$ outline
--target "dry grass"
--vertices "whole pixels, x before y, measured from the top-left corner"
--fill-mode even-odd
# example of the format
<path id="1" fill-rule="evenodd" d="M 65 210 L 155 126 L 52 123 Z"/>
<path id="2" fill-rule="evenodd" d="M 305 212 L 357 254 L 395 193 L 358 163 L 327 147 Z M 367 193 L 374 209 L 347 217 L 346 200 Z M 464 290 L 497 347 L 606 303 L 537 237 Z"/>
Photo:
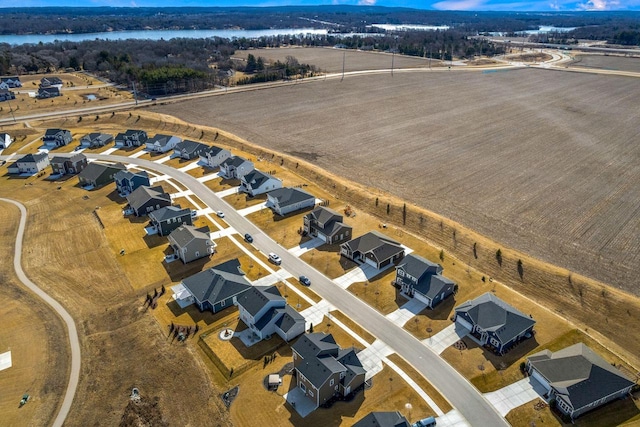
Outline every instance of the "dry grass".
<path id="1" fill-rule="evenodd" d="M 238 193 L 224 197 L 224 200 L 237 210 L 239 210 L 265 202 L 266 202 L 267 198 L 266 194 L 262 195 L 259 195 L 255 197 L 251 197 L 245 193 Z"/>
<path id="2" fill-rule="evenodd" d="M 373 278 L 367 282 L 361 282 L 355 283 L 349 286 L 348 290 L 385 315 L 395 311 L 409 300 L 401 295 L 398 289 L 390 283 L 395 277 L 395 269 L 390 269 Z"/>
<path id="3" fill-rule="evenodd" d="M 319 302 L 323 299 L 320 297 L 309 287 L 300 284 L 298 280 L 294 278 L 287 279 L 288 286 L 292 286 L 299 290 L 309 298 L 315 302 L 315 303 Z"/>
<path id="4" fill-rule="evenodd" d="M 354 322 L 344 314 L 338 310 L 333 310 L 335 311 L 330 312 L 331 316 L 343 324 L 349 329 L 369 344 L 373 344 L 376 339 L 374 336 L 362 327 Z"/>

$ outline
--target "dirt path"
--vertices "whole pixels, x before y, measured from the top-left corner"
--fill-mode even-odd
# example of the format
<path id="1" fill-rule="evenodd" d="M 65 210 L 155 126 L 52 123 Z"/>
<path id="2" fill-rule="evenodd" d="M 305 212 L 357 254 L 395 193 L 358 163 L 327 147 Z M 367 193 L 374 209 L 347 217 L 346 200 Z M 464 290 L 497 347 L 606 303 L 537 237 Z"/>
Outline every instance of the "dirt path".
<path id="1" fill-rule="evenodd" d="M 29 289 L 53 308 L 64 321 L 67 326 L 68 334 L 70 340 L 71 358 L 71 370 L 69 380 L 63 402 L 52 426 L 57 427 L 62 427 L 71 407 L 79 380 L 80 368 L 81 365 L 80 344 L 76 327 L 74 320 L 64 308 L 54 299 L 41 289 L 28 278 L 22 268 L 21 260 L 22 252 L 22 245 L 26 224 L 27 212 L 25 207 L 20 203 L 10 199 L 0 198 L 0 201 L 10 203 L 18 207 L 21 213 L 20 221 L 16 237 L 14 261 L 14 269 L 19 280 Z"/>

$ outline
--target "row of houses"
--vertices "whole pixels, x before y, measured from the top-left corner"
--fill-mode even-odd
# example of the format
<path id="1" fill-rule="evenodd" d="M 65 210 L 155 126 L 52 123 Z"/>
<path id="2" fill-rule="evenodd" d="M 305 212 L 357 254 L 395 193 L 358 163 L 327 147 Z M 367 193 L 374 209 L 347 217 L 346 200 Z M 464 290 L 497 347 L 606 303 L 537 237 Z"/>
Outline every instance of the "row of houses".
<path id="1" fill-rule="evenodd" d="M 2 102 L 12 100 L 16 98 L 15 94 L 11 91 L 7 89 L 4 89 L 0 88 L 0 102 Z"/>
<path id="2" fill-rule="evenodd" d="M 7 77 L 0 77 L 0 89 L 7 89 L 18 88 L 22 87 L 22 84 L 18 76 L 11 76 Z"/>

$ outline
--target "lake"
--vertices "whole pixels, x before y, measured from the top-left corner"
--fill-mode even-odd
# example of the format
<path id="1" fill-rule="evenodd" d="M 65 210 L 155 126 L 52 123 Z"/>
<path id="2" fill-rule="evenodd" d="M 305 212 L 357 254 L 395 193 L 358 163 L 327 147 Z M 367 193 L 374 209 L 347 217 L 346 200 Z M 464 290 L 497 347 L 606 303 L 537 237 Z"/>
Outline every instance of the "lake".
<path id="1" fill-rule="evenodd" d="M 198 38 L 219 37 L 231 39 L 234 38 L 257 38 L 265 36 L 309 34 L 320 35 L 326 35 L 328 31 L 324 29 L 302 28 L 287 28 L 283 29 L 245 30 L 240 29 L 236 30 L 229 29 L 225 30 L 143 30 L 74 34 L 35 35 L 0 35 L 0 43 L 7 43 L 11 45 L 46 43 L 50 43 L 56 41 L 69 41 L 76 42 L 99 39 L 108 40 L 143 39 L 158 40 L 167 40 L 175 38 Z"/>

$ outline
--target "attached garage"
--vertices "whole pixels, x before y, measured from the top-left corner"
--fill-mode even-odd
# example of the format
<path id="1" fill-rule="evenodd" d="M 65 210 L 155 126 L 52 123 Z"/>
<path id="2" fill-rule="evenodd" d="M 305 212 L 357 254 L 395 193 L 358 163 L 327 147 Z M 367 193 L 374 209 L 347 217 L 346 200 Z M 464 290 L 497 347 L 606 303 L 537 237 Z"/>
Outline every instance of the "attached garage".
<path id="1" fill-rule="evenodd" d="M 456 315 L 456 322 L 458 323 L 465 328 L 471 331 L 473 330 L 473 325 L 465 319 L 458 315 L 457 317 Z"/>

